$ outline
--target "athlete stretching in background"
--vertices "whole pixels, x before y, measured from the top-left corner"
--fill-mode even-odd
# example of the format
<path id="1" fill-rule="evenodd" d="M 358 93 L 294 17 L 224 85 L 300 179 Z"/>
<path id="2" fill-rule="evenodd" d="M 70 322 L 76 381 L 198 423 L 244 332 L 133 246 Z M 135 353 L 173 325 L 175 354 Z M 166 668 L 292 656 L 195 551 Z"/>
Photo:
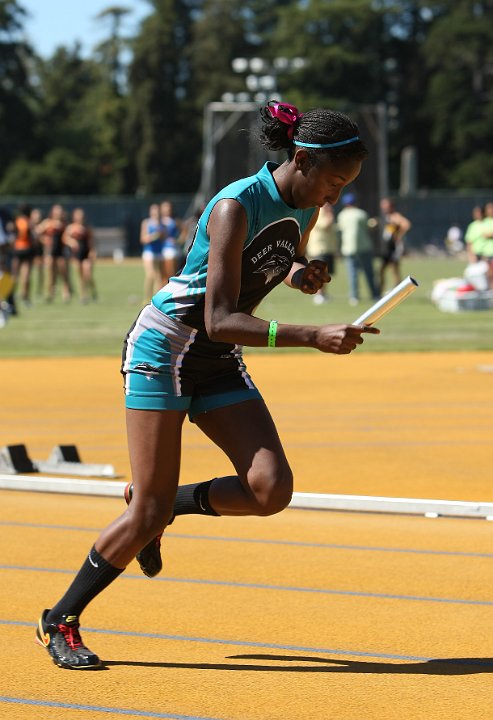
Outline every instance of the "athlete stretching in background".
<path id="1" fill-rule="evenodd" d="M 193 513 L 211 515 L 270 515 L 282 511 L 292 499 L 293 478 L 273 421 L 243 362 L 241 346 L 311 347 L 327 353 L 348 354 L 363 342 L 362 334 L 379 330 L 343 324 L 314 326 L 284 324 L 260 319 L 253 314 L 260 301 L 283 280 L 294 289 L 313 295 L 330 279 L 323 262 L 303 258 L 309 234 L 324 203 L 336 204 L 342 189 L 357 177 L 367 153 L 354 123 L 340 113 L 318 108 L 301 114 L 295 107 L 274 102 L 262 109 L 262 140 L 270 150 L 287 149 L 287 159 L 281 166 L 268 161 L 256 175 L 233 183 L 217 194 L 204 209 L 182 273 L 171 278 L 139 315 L 127 337 L 123 356 L 128 440 L 133 486 L 126 511 L 101 533 L 66 594 L 40 618 L 37 636 L 56 664 L 66 668 L 87 669 L 102 667 L 99 658 L 83 645 L 79 632 L 79 617 L 85 607 L 121 573 L 137 553 L 144 572 L 152 576 L 161 568 L 158 537 L 173 516 Z M 229 458 L 237 474 L 178 487 L 182 425 L 187 415 Z"/>
<path id="2" fill-rule="evenodd" d="M 79 277 L 79 292 L 81 302 L 85 304 L 91 299 L 97 300 L 97 294 L 94 277 L 94 265 L 96 257 L 96 250 L 93 230 L 87 223 L 84 210 L 81 208 L 75 208 L 72 214 L 72 221 L 67 227 L 64 233 L 63 240 L 65 244 L 71 249 L 72 256 L 78 265 Z"/>
<path id="3" fill-rule="evenodd" d="M 386 270 L 390 267 L 393 275 L 394 287 L 401 282 L 401 274 L 400 263 L 405 251 L 404 237 L 411 228 L 411 222 L 395 209 L 393 201 L 388 198 L 383 198 L 380 203 L 383 224 L 382 243 L 382 255 L 380 271 L 380 281 L 379 283 L 380 293 L 383 294 L 384 290 Z"/>

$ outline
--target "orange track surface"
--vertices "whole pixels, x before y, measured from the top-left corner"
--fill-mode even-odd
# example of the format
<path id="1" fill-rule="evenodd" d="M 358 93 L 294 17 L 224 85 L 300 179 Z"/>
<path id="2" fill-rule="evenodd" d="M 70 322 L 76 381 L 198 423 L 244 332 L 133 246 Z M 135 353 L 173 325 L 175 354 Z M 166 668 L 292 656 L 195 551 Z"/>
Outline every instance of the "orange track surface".
<path id="1" fill-rule="evenodd" d="M 107 670 L 95 673 L 67 672 L 53 666 L 46 652 L 34 644 L 34 627 L 41 610 L 59 599 L 98 533 L 123 508 L 123 500 L 4 491 L 0 495 L 0 620 L 1 642 L 0 717 L 28 719 L 139 717 L 224 720 L 425 719 L 489 720 L 493 715 L 491 695 L 493 609 L 491 525 L 488 521 L 288 510 L 273 518 L 180 518 L 165 536 L 166 571 L 155 580 L 143 578 L 136 563 L 88 607 L 83 617 L 84 639 L 106 662 Z M 487 354 L 378 355 L 356 354 L 348 358 L 305 355 L 252 356 L 248 364 L 274 415 L 294 470 L 298 491 L 493 501 L 491 481 L 491 432 L 493 416 L 493 357 Z M 33 458 L 46 459 L 56 443 L 76 444 L 84 461 L 112 463 L 120 473 L 129 476 L 118 365 L 115 359 L 0 361 L 0 445 L 24 442 Z M 229 464 L 192 425 L 185 426 L 182 483 L 230 472 Z"/>

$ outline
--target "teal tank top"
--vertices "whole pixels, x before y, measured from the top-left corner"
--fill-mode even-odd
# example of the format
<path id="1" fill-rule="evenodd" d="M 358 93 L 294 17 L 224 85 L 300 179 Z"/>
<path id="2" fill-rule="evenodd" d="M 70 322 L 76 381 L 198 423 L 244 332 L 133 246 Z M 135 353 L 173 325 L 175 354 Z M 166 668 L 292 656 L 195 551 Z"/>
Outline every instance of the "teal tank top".
<path id="1" fill-rule="evenodd" d="M 204 315 L 204 305 L 210 241 L 207 231 L 209 217 L 216 203 L 223 199 L 235 199 L 245 208 L 248 228 L 242 254 L 241 283 L 238 304 L 238 311 L 251 314 L 265 296 L 288 276 L 294 259 L 297 255 L 301 238 L 315 212 L 315 208 L 297 209 L 288 206 L 280 195 L 272 174 L 278 165 L 268 161 L 257 174 L 234 182 L 223 189 L 209 202 L 200 218 L 183 268 L 152 299 L 153 304 L 165 314 L 199 330 L 205 330 Z"/>

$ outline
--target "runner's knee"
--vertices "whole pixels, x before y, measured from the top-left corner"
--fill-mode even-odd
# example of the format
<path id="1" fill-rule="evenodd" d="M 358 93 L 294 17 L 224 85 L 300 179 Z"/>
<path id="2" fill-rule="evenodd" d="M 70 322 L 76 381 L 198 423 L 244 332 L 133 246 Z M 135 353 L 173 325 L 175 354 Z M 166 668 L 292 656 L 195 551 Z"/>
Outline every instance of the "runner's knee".
<path id="1" fill-rule="evenodd" d="M 171 515 L 173 506 L 173 498 L 148 497 L 140 499 L 138 496 L 133 498 L 129 508 L 129 521 L 136 534 L 147 542 L 162 531 L 166 525 L 168 520 Z"/>
<path id="2" fill-rule="evenodd" d="M 288 506 L 292 498 L 293 484 L 293 477 L 291 469 L 286 463 L 279 467 L 268 471 L 262 470 L 251 470 L 248 476 L 248 484 L 253 494 L 255 506 L 254 510 L 254 514 L 261 516 L 268 516 L 280 512 Z"/>

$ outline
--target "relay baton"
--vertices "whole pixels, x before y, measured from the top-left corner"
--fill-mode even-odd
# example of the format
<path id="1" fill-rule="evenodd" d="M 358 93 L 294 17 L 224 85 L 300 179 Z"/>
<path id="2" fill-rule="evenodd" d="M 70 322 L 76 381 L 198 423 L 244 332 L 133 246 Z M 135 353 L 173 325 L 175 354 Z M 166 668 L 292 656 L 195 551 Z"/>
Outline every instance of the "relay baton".
<path id="1" fill-rule="evenodd" d="M 352 324 L 355 325 L 365 325 L 370 326 L 377 322 L 382 317 L 395 307 L 418 288 L 418 282 L 410 276 L 409 276 L 386 294 L 364 313 Z"/>

